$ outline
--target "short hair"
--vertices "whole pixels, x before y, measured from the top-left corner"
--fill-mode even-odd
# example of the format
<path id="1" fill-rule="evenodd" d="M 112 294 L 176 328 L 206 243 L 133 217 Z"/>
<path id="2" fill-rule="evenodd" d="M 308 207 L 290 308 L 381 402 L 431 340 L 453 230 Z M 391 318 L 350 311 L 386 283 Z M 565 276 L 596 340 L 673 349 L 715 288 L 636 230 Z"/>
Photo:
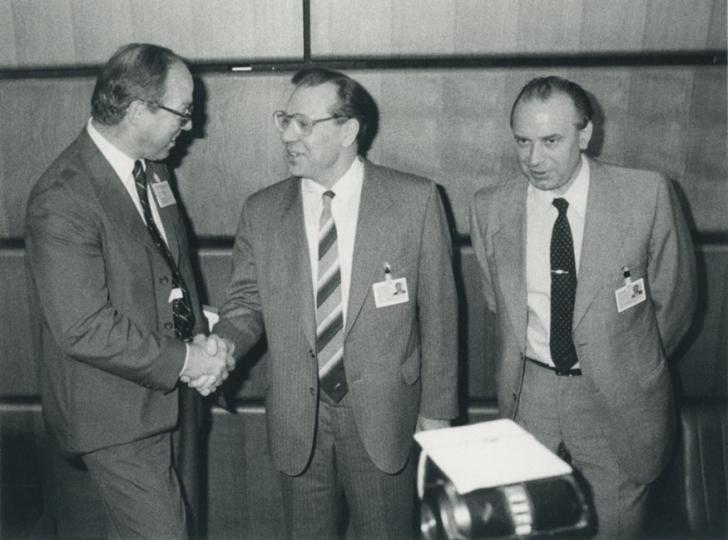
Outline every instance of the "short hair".
<path id="1" fill-rule="evenodd" d="M 593 108 L 587 93 L 582 87 L 575 83 L 563 78 L 555 76 L 535 78 L 530 81 L 522 88 L 512 107 L 510 117 L 510 124 L 513 125 L 513 118 L 516 107 L 519 103 L 536 99 L 543 101 L 547 100 L 553 93 L 562 93 L 570 97 L 577 111 L 578 118 L 577 129 L 583 129 L 591 121 L 593 114 Z"/>
<path id="2" fill-rule="evenodd" d="M 361 84 L 343 73 L 337 71 L 321 68 L 308 68 L 297 72 L 290 81 L 297 87 L 314 87 L 326 83 L 332 83 L 336 86 L 339 104 L 335 110 L 329 112 L 333 114 L 337 114 L 348 118 L 355 118 L 359 124 L 359 131 L 357 135 L 357 147 L 359 155 L 366 156 L 378 131 L 379 117 L 378 108 L 373 98 Z"/>
<path id="3" fill-rule="evenodd" d="M 133 43 L 120 47 L 104 66 L 97 77 L 91 101 L 93 119 L 105 125 L 116 125 L 122 120 L 129 105 L 136 99 L 152 102 L 160 101 L 166 90 L 166 79 L 170 67 L 177 63 L 185 64 L 183 60 L 168 48 L 150 44 Z"/>

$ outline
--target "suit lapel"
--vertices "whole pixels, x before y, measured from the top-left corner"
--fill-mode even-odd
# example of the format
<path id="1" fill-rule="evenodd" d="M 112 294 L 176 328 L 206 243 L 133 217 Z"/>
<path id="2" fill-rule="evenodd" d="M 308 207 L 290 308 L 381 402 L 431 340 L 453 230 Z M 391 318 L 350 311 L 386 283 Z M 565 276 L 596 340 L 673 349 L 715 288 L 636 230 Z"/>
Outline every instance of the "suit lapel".
<path id="1" fill-rule="evenodd" d="M 525 344 L 526 337 L 527 317 L 526 262 L 525 258 L 526 240 L 526 196 L 527 184 L 523 183 L 519 188 L 514 188 L 510 194 L 510 199 L 498 210 L 499 222 L 499 228 L 495 234 L 493 239 L 495 258 L 497 266 L 496 273 L 502 289 L 504 302 L 515 333 L 520 343 Z"/>
<path id="2" fill-rule="evenodd" d="M 385 176 L 381 169 L 364 160 L 364 176 L 356 230 L 346 322 L 345 335 L 347 335 L 354 324 L 370 291 L 370 283 L 376 279 L 376 275 L 383 276 L 383 258 L 382 253 L 386 244 L 388 226 L 386 224 L 392 200 L 388 193 Z"/>
<path id="3" fill-rule="evenodd" d="M 623 194 L 606 169 L 597 162 L 590 160 L 590 182 L 579 270 L 573 322 L 573 328 L 577 327 L 589 306 L 604 283 L 609 283 L 620 269 L 614 267 L 626 234 L 631 226 L 631 218 L 621 210 L 624 206 L 620 200 L 627 194 Z"/>
<path id="4" fill-rule="evenodd" d="M 125 188 L 114 170 L 84 130 L 81 136 L 81 154 L 89 173 L 89 180 L 96 192 L 100 203 L 104 208 L 106 215 L 117 224 L 119 230 L 125 232 L 134 239 L 156 251 L 156 247 L 153 242 L 139 213 Z"/>
<path id="5" fill-rule="evenodd" d="M 282 254 L 282 266 L 274 271 L 281 273 L 283 279 L 275 279 L 281 287 L 290 287 L 294 294 L 298 293 L 302 309 L 300 321 L 303 326 L 305 334 L 312 348 L 316 347 L 315 336 L 315 319 L 314 296 L 310 266 L 310 261 L 303 209 L 301 190 L 301 180 L 297 178 L 290 178 L 287 190 L 281 200 L 282 210 L 280 222 L 273 225 L 277 229 L 275 251 Z"/>

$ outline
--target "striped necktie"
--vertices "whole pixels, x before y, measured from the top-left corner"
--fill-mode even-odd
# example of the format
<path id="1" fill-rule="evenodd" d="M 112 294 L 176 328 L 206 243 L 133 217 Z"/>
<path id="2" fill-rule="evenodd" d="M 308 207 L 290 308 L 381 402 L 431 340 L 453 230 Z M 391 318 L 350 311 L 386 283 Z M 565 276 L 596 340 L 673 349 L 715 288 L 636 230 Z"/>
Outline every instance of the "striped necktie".
<path id="1" fill-rule="evenodd" d="M 341 290 L 341 277 L 337 241 L 337 232 L 331 211 L 331 202 L 336 193 L 327 190 L 323 195 L 323 208 L 319 228 L 318 265 L 318 275 L 316 295 L 316 343 L 320 386 L 334 401 L 339 402 L 348 391 L 343 360 L 343 308 Z"/>
<path id="2" fill-rule="evenodd" d="M 577 281 L 573 241 L 572 234 L 567 216 L 568 202 L 565 198 L 554 198 L 553 205 L 558 209 L 558 216 L 553 226 L 550 251 L 551 269 L 551 301 L 550 350 L 554 364 L 558 370 L 568 370 L 578 362 L 572 335 L 573 314 L 574 310 Z"/>
<path id="3" fill-rule="evenodd" d="M 175 333 L 176 337 L 184 341 L 190 341 L 192 337 L 192 329 L 194 325 L 194 315 L 192 311 L 188 290 L 171 253 L 166 243 L 163 239 L 152 217 L 148 194 L 148 183 L 146 174 L 141 162 L 137 160 L 134 165 L 133 174 L 135 184 L 140 201 L 146 227 L 156 247 L 168 265 L 172 274 L 172 287 L 181 289 L 182 297 L 173 300 L 172 307 Z"/>

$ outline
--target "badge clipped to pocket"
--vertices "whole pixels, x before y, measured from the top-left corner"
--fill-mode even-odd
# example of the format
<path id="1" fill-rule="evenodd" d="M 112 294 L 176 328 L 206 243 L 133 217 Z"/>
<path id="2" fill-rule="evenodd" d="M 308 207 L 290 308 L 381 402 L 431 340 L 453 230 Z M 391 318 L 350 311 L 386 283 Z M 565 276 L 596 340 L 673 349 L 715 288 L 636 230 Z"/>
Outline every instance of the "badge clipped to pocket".
<path id="1" fill-rule="evenodd" d="M 632 307 L 645 301 L 647 297 L 643 278 L 633 281 L 630 275 L 630 271 L 628 267 L 622 267 L 625 285 L 615 291 L 615 295 L 618 313 L 620 313 Z"/>
<path id="2" fill-rule="evenodd" d="M 407 283 L 406 277 L 394 279 L 391 276 L 391 269 L 388 263 L 384 263 L 384 280 L 373 284 L 373 291 L 375 302 L 375 307 L 380 308 L 409 302 Z"/>
<path id="3" fill-rule="evenodd" d="M 169 184 L 167 181 L 161 181 L 155 172 L 154 176 L 155 182 L 151 183 L 157 203 L 161 209 L 162 208 L 172 205 L 176 203 L 175 199 Z"/>
<path id="4" fill-rule="evenodd" d="M 175 287 L 171 289 L 170 294 L 168 299 L 168 303 L 171 303 L 176 300 L 181 299 L 183 298 L 183 294 L 182 289 L 178 287 Z"/>

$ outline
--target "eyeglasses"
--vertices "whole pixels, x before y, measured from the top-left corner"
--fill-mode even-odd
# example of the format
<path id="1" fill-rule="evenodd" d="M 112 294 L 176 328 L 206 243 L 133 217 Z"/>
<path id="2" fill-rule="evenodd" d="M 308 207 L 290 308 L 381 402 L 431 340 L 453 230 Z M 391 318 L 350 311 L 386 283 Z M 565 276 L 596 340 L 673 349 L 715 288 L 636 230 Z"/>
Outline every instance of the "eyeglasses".
<path id="1" fill-rule="evenodd" d="M 277 128 L 280 132 L 284 132 L 291 124 L 298 135 L 303 136 L 309 136 L 312 132 L 313 127 L 319 123 L 335 119 L 344 118 L 348 118 L 346 115 L 336 114 L 325 118 L 315 119 L 311 119 L 300 113 L 288 114 L 284 111 L 278 111 L 274 112 L 273 117 Z"/>
<path id="2" fill-rule="evenodd" d="M 153 105 L 174 115 L 175 115 L 181 119 L 183 125 L 187 124 L 187 123 L 192 121 L 193 106 L 189 106 L 186 111 L 182 112 L 176 110 L 165 106 L 155 101 L 146 101 L 147 104 Z"/>

